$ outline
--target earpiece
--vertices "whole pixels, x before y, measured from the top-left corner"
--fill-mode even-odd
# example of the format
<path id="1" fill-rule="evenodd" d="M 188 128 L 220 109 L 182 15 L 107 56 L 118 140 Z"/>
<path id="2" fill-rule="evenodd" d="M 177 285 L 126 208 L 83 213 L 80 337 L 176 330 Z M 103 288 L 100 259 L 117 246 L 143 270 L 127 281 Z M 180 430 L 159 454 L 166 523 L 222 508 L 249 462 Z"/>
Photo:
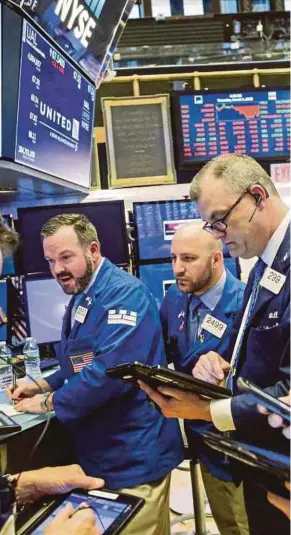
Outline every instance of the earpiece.
<path id="1" fill-rule="evenodd" d="M 258 206 L 262 200 L 262 196 L 261 195 L 257 193 L 254 193 L 252 194 L 255 200 L 256 206 Z"/>

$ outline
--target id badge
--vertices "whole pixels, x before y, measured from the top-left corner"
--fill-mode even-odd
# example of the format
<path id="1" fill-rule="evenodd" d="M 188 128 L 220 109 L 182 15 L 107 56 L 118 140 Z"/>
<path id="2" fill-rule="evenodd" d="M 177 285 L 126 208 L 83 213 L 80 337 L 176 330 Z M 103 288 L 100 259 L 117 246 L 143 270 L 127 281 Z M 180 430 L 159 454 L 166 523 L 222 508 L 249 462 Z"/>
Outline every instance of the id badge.
<path id="1" fill-rule="evenodd" d="M 207 314 L 204 319 L 202 323 L 201 328 L 207 331 L 213 335 L 221 339 L 227 327 L 227 324 L 216 318 L 210 314 Z"/>
<path id="2" fill-rule="evenodd" d="M 270 267 L 266 267 L 264 274 L 260 282 L 260 285 L 265 288 L 272 292 L 274 294 L 278 295 L 282 288 L 286 280 L 286 276 Z"/>
<path id="3" fill-rule="evenodd" d="M 77 310 L 76 311 L 75 317 L 75 321 L 77 321 L 80 323 L 84 323 L 84 322 L 86 318 L 87 312 L 88 314 L 88 309 L 82 306 L 78 306 Z"/>

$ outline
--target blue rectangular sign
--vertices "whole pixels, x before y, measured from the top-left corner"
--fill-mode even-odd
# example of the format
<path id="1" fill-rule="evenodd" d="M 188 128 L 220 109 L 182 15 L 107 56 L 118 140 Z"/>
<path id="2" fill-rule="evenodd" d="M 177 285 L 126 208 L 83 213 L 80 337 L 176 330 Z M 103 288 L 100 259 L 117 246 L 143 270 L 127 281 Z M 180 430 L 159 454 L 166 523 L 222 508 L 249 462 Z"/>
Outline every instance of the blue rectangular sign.
<path id="1" fill-rule="evenodd" d="M 30 24 L 24 20 L 23 29 L 20 73 L 18 106 L 18 112 L 15 155 L 15 161 L 22 164 L 88 188 L 90 184 L 90 168 L 92 132 L 94 117 L 95 87 L 90 83 Z"/>

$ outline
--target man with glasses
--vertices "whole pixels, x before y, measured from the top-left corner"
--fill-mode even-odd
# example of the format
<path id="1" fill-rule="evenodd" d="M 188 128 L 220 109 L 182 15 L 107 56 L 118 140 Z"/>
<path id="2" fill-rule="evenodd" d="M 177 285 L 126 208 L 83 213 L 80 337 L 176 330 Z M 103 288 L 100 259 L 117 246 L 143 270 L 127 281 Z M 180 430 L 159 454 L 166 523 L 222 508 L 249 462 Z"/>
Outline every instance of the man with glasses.
<path id="1" fill-rule="evenodd" d="M 290 328 L 290 225 L 288 209 L 279 196 L 269 176 L 257 162 L 248 156 L 230 154 L 216 158 L 205 165 L 192 181 L 190 193 L 192 200 L 196 201 L 206 228 L 227 246 L 232 256 L 247 259 L 258 256 L 258 260 L 249 278 L 242 311 L 238 316 L 229 348 L 222 356 L 214 352 L 209 352 L 201 356 L 193 371 L 194 377 L 219 385 L 226 377 L 226 385 L 233 390 L 233 398 L 209 402 L 193 394 L 185 394 L 173 389 L 161 389 L 162 393 L 172 397 L 167 398 L 143 385 L 144 389 L 160 407 L 166 416 L 212 421 L 217 429 L 223 432 L 234 431 L 237 437 L 273 450 L 287 450 L 279 434 L 271 434 L 263 417 L 258 413 L 255 400 L 248 394 L 240 394 L 235 383 L 239 376 L 249 379 L 276 397 L 285 396 L 289 390 Z M 289 533 L 289 522 L 268 503 L 265 490 L 260 486 L 259 481 L 252 480 L 243 473 L 245 499 L 251 535 L 272 535 L 276 533 L 283 535 Z"/>

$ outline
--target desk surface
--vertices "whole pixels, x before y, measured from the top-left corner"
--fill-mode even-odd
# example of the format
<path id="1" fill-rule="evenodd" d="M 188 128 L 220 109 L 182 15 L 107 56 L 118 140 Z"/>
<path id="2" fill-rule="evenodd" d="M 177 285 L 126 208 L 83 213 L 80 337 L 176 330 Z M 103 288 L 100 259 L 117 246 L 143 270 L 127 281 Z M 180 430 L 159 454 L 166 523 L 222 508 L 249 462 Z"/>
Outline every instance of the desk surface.
<path id="1" fill-rule="evenodd" d="M 18 432 L 2 435 L 0 435 L 0 445 L 8 441 L 21 433 L 30 429 L 44 422 L 48 419 L 48 414 L 38 414 L 23 413 L 11 416 L 11 418 L 21 425 L 22 429 Z M 10 402 L 5 392 L 0 391 L 0 404 L 6 403 L 10 403 Z M 50 375 L 55 372 L 58 367 L 43 372 L 42 377 L 44 378 Z M 51 412 L 51 417 L 54 417 L 55 413 Z"/>

